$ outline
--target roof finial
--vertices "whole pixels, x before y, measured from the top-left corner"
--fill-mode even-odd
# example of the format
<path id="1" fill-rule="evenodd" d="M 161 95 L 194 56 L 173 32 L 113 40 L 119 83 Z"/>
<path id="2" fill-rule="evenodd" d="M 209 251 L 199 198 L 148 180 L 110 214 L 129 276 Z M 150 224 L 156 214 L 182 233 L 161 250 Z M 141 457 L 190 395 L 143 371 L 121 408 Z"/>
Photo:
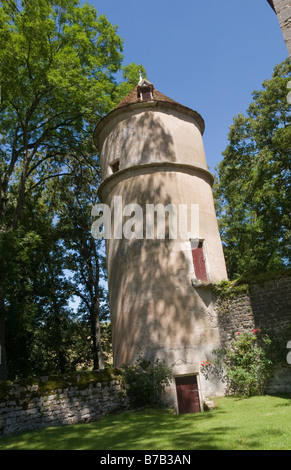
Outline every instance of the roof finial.
<path id="1" fill-rule="evenodd" d="M 140 69 L 139 72 L 139 83 L 141 83 L 143 79 L 142 78 L 142 73 Z"/>

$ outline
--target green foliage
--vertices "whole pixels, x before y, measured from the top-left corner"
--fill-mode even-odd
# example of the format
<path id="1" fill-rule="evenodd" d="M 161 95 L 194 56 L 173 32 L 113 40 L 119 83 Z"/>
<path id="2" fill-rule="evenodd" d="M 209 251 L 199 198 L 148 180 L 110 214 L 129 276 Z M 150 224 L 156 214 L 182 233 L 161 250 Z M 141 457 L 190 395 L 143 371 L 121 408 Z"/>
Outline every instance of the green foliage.
<path id="1" fill-rule="evenodd" d="M 227 298 L 233 298 L 243 293 L 248 293 L 249 291 L 249 287 L 247 284 L 239 282 L 238 280 L 234 281 L 228 281 L 224 280 L 219 283 L 215 285 L 212 287 L 212 291 L 217 295 L 221 297 Z"/>
<path id="2" fill-rule="evenodd" d="M 123 41 L 117 33 L 117 29 L 102 15 L 98 16 L 94 6 L 75 0 L 2 0 L 0 7 L 0 80 L 1 84 L 0 159 L 0 341 L 2 348 L 2 361 L 0 365 L 0 379 L 22 377 L 27 375 L 61 373 L 76 369 L 102 365 L 100 321 L 107 318 L 108 312 L 106 294 L 101 284 L 105 277 L 103 247 L 92 239 L 90 231 L 90 212 L 100 180 L 99 158 L 93 145 L 92 132 L 98 121 L 116 105 L 132 87 L 132 80 L 138 80 L 138 69 L 142 67 L 132 64 L 122 67 L 122 55 Z M 71 307 L 71 299 L 77 297 L 82 300 L 76 312 Z M 117 84 L 116 77 L 121 70 L 124 74 L 124 82 Z"/>
<path id="3" fill-rule="evenodd" d="M 63 274 L 61 261 L 62 251 L 57 243 L 55 230 L 52 224 L 52 214 L 48 213 L 42 198 L 34 200 L 28 196 L 23 213 L 24 217 L 23 223 L 19 224 L 15 230 L 2 233 L 0 239 L 1 261 L 2 259 L 1 271 L 5 274 L 1 284 L 5 292 L 6 340 L 6 347 L 8 355 L 9 377 L 22 376 L 33 373 L 37 373 L 37 362 L 45 371 L 51 353 L 51 372 L 56 366 L 62 370 L 63 363 L 61 350 L 57 347 L 57 341 L 64 342 L 61 348 L 65 351 L 68 337 L 66 334 L 68 319 L 66 304 L 69 296 L 67 283 Z M 41 330 L 45 333 L 40 339 Z"/>
<path id="4" fill-rule="evenodd" d="M 276 66 L 271 79 L 263 82 L 261 90 L 253 92 L 253 101 L 248 108 L 246 116 L 241 114 L 235 117 L 228 136 L 229 143 L 223 154 L 223 159 L 217 169 L 217 177 L 214 188 L 214 194 L 229 278 L 233 279 L 241 275 L 248 276 L 283 268 L 290 260 L 290 193 L 291 107 L 287 100 L 287 84 L 291 76 L 291 59 L 287 58 L 283 63 Z"/>
<path id="5" fill-rule="evenodd" d="M 241 276 L 236 279 L 232 280 L 223 280 L 216 284 L 212 285 L 212 291 L 218 296 L 224 298 L 234 298 L 241 294 L 248 294 L 251 285 L 263 283 L 267 281 L 278 279 L 282 277 L 291 277 L 291 270 L 287 268 L 283 268 L 283 269 L 271 271 L 264 272 L 256 275 L 247 275 Z"/>
<path id="6" fill-rule="evenodd" d="M 130 85 L 131 87 L 136 86 L 139 81 L 140 75 L 141 73 L 142 78 L 147 78 L 146 72 L 144 66 L 141 64 L 138 64 L 132 63 L 128 65 L 123 67 L 123 75 L 124 81 Z"/>
<path id="7" fill-rule="evenodd" d="M 0 10 L 1 20 L 0 80 L 1 86 L 0 160 L 1 160 L 0 200 L 1 224 L 15 228 L 20 217 L 26 194 L 53 177 L 67 175 L 74 175 L 71 165 L 73 159 L 77 160 L 84 166 L 93 165 L 94 150 L 91 133 L 98 120 L 114 106 L 114 93 L 117 86 L 114 75 L 121 67 L 122 40 L 116 33 L 117 28 L 111 25 L 104 15 L 98 16 L 96 10 L 88 4 L 80 5 L 77 0 L 56 0 L 52 1 L 34 0 L 23 0 L 20 8 L 14 0 L 3 0 Z"/>
<path id="8" fill-rule="evenodd" d="M 157 358 L 154 363 L 143 359 L 140 357 L 134 365 L 123 365 L 123 376 L 126 390 L 131 401 L 134 406 L 142 406 L 146 405 L 155 406 L 159 405 L 164 395 L 165 389 L 169 384 L 172 377 L 172 372 L 165 364 L 165 363 Z"/>
<path id="9" fill-rule="evenodd" d="M 267 334 L 261 335 L 261 330 L 255 329 L 251 331 L 238 332 L 235 339 L 232 342 L 228 350 L 218 349 L 213 351 L 215 358 L 212 362 L 202 363 L 202 372 L 207 379 L 212 374 L 217 376 L 226 383 L 228 393 L 250 396 L 257 395 L 261 395 L 265 392 L 266 386 L 273 370 L 273 363 L 269 356 L 268 351 L 270 350 L 272 342 L 270 338 Z"/>

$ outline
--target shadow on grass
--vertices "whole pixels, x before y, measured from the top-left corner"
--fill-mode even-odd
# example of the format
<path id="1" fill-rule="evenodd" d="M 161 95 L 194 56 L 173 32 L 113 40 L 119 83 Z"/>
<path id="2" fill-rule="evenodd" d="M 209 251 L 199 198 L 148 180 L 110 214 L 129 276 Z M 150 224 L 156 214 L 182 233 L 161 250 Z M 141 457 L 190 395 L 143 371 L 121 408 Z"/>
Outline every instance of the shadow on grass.
<path id="1" fill-rule="evenodd" d="M 105 417 L 95 422 L 43 429 L 38 431 L 28 432 L 0 439 L 0 450 L 96 450 L 111 451 L 142 450 L 146 451 L 159 450 L 289 450 L 291 446 L 291 394 L 282 396 L 268 396 L 244 398 L 240 397 L 228 397 L 219 399 L 217 408 L 203 413 L 175 415 L 168 409 L 148 409 L 137 411 L 130 411 Z"/>
<path id="2" fill-rule="evenodd" d="M 13 436 L 13 448 L 9 444 L 9 439 L 3 439 L 7 449 L 62 450 L 174 450 L 214 450 L 219 449 L 220 436 L 233 430 L 227 426 L 210 427 L 207 422 L 214 419 L 220 413 L 224 413 L 219 411 L 184 415 L 174 415 L 168 410 L 150 409 L 136 412 L 128 412 L 106 417 L 96 422 L 44 429 L 36 432 L 24 433 L 18 436 Z"/>
<path id="3" fill-rule="evenodd" d="M 290 393 L 287 393 L 283 394 L 270 395 L 271 397 L 274 396 L 276 398 L 282 398 L 282 399 L 287 401 L 285 402 L 279 403 L 276 405 L 274 406 L 279 407 L 286 407 L 291 406 L 291 395 Z"/>

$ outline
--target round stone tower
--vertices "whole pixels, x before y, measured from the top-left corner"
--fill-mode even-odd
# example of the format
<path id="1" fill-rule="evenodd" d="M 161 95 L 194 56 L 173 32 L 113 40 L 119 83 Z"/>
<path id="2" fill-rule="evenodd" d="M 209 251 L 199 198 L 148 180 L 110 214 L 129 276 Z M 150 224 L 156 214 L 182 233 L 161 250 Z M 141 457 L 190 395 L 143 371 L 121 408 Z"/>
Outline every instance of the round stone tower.
<path id="1" fill-rule="evenodd" d="M 164 359 L 173 372 L 173 382 L 169 395 L 180 411 L 199 411 L 203 398 L 220 394 L 217 383 L 205 381 L 200 373 L 201 363 L 210 359 L 212 349 L 219 347 L 219 331 L 214 309 L 214 298 L 210 285 L 227 278 L 225 263 L 214 206 L 212 191 L 213 178 L 207 167 L 202 137 L 204 130 L 204 121 L 197 112 L 178 103 L 157 91 L 149 81 L 141 79 L 139 83 L 117 107 L 100 121 L 94 132 L 94 141 L 101 155 L 101 184 L 98 191 L 99 199 L 107 207 L 106 216 L 111 218 L 107 228 L 106 243 L 109 296 L 111 314 L 114 366 L 133 363 L 141 355 L 149 360 Z M 192 404 L 185 405 L 188 381 L 192 393 Z"/>

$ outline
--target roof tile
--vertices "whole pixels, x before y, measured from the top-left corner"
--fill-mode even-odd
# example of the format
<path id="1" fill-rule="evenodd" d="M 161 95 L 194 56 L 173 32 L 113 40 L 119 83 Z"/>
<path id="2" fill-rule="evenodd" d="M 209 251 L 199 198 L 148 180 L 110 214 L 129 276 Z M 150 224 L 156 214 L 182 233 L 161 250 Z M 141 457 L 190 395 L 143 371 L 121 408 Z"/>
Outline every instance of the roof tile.
<path id="1" fill-rule="evenodd" d="M 137 84 L 129 93 L 115 108 L 116 109 L 135 103 L 139 103 L 143 101 L 139 97 L 138 89 L 139 91 L 139 87 Z M 165 102 L 169 103 L 180 104 L 179 103 L 168 97 L 163 94 L 154 88 L 153 89 L 153 99 L 150 101 L 161 102 Z"/>

